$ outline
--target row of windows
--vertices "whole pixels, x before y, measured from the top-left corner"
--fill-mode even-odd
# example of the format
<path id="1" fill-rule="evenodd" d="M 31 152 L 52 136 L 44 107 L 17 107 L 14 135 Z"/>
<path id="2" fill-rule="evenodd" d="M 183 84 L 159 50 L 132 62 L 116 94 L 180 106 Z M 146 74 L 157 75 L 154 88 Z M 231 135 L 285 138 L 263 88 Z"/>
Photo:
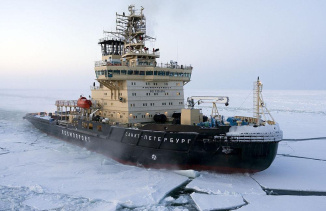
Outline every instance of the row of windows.
<path id="1" fill-rule="evenodd" d="M 105 75 L 107 77 L 113 77 L 113 75 L 156 75 L 161 76 L 178 77 L 186 77 L 190 78 L 191 77 L 191 73 L 182 73 L 166 71 L 142 71 L 134 70 L 136 71 L 130 70 L 100 70 L 96 71 L 96 77 L 97 77 L 101 75 Z M 131 84 L 134 85 L 136 84 Z"/>
<path id="2" fill-rule="evenodd" d="M 154 116 L 151 114 L 147 114 L 149 115 L 141 115 L 142 118 L 152 118 Z"/>
<path id="3" fill-rule="evenodd" d="M 137 96 L 137 93 L 132 93 L 132 96 Z M 150 93 L 146 93 L 146 96 L 150 96 L 152 94 Z M 176 95 L 180 95 L 182 93 L 178 92 L 177 91 Z M 169 95 L 169 93 L 167 92 L 163 93 L 166 95 Z M 158 95 L 158 92 L 155 92 L 154 95 Z M 106 97 L 108 93 L 104 93 L 104 94 Z M 122 96 L 122 93 L 119 93 L 119 96 Z M 112 94 L 113 96 L 113 93 Z"/>
<path id="4" fill-rule="evenodd" d="M 150 82 L 146 82 L 146 85 L 151 85 L 151 83 Z M 164 82 L 164 85 L 168 85 L 168 83 L 166 82 Z M 159 84 L 154 82 L 153 85 L 157 85 Z"/>
<path id="5" fill-rule="evenodd" d="M 150 106 L 155 106 L 155 103 L 149 103 Z M 148 103 L 143 103 L 143 106 L 148 106 Z M 130 104 L 130 107 L 135 107 L 135 104 Z M 167 105 L 166 102 L 162 102 L 162 105 Z M 168 105 L 173 105 L 173 102 L 169 102 Z M 183 102 L 179 102 L 178 101 L 179 105 L 183 105 Z"/>
<path id="6" fill-rule="evenodd" d="M 158 96 L 158 94 L 160 93 L 156 92 L 155 91 L 154 96 Z M 150 96 L 152 94 L 150 93 L 146 93 L 146 96 Z M 179 92 L 177 92 L 176 95 L 178 95 L 178 96 L 182 94 Z M 167 92 L 165 93 L 163 94 L 165 95 L 169 95 L 169 93 Z M 132 93 L 132 96 L 136 96 L 136 93 Z"/>

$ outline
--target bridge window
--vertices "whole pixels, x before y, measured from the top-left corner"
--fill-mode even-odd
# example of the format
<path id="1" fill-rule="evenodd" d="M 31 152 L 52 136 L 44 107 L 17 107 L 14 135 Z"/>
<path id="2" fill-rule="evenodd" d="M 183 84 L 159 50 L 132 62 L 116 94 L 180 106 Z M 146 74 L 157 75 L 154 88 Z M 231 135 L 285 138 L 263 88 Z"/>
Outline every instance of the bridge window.
<path id="1" fill-rule="evenodd" d="M 126 70 L 121 70 L 121 74 L 124 75 L 126 75 Z"/>
<path id="2" fill-rule="evenodd" d="M 145 71 L 140 71 L 140 75 L 145 75 Z"/>
<path id="3" fill-rule="evenodd" d="M 132 70 L 128 70 L 128 75 L 132 75 L 133 73 L 133 71 Z"/>

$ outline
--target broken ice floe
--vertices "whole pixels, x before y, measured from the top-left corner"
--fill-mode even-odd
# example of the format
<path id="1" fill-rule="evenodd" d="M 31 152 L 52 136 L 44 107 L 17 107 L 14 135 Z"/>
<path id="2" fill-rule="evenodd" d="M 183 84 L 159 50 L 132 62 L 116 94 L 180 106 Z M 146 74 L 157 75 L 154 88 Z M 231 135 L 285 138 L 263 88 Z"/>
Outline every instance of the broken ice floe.
<path id="1" fill-rule="evenodd" d="M 247 195 L 243 198 L 250 203 L 248 205 L 241 207 L 238 211 L 260 211 L 264 210 L 264 211 L 287 210 L 297 210 L 295 211 L 303 210 L 301 211 L 310 210 L 321 210 L 319 211 L 325 210 L 326 204 L 326 197 L 320 196 L 275 196 L 261 195 L 257 196 L 251 195 Z"/>
<path id="2" fill-rule="evenodd" d="M 198 192 L 202 192 L 210 194 L 238 195 L 253 194 L 265 194 L 259 185 L 247 174 L 217 174 L 213 173 L 201 172 L 200 176 L 192 180 L 185 188 L 192 189 Z"/>
<path id="3" fill-rule="evenodd" d="M 321 160 L 326 161 L 326 155 L 325 151 L 326 147 L 326 139 L 314 139 L 316 140 L 295 141 L 283 141 L 279 143 L 279 145 L 278 154 L 284 156 L 295 157 L 305 159 L 310 159 Z"/>
<path id="4" fill-rule="evenodd" d="M 257 173 L 252 176 L 262 187 L 270 189 L 288 190 L 311 191 L 319 191 L 326 192 L 326 183 L 324 182 L 326 173 L 326 162 L 313 160 L 295 158 L 287 157 L 277 156 L 274 162 L 267 170 Z"/>
<path id="5" fill-rule="evenodd" d="M 192 193 L 191 196 L 193 200 L 199 209 L 199 210 L 203 211 L 210 210 L 226 210 L 235 209 L 240 207 L 246 204 L 246 203 L 240 195 L 213 195 L 196 193 Z"/>

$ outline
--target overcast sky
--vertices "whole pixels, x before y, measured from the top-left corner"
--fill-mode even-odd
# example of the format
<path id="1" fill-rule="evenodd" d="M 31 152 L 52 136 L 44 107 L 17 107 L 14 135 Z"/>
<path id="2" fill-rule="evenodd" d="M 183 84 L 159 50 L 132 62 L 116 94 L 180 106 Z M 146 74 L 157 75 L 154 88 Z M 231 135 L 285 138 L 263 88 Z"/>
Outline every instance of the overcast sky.
<path id="1" fill-rule="evenodd" d="M 252 89 L 252 82 L 260 75 L 266 89 L 326 89 L 326 1 L 305 0 L 307 1 L 293 0 L 259 1 L 254 0 L 238 1 L 227 0 L 197 1 L 153 0 L 139 1 L 81 0 L 75 1 L 55 0 L 51 1 L 41 0 L 18 1 L 12 0 L 0 0 L 0 88 L 42 88 L 46 89 L 61 88 L 82 88 L 89 87 L 95 79 L 94 62 L 101 59 L 100 46 L 96 43 L 103 35 L 103 30 L 115 30 L 115 13 L 127 12 L 128 5 L 133 4 L 138 8 L 143 5 L 147 21 L 147 34 L 158 39 L 153 47 L 160 48 L 161 56 L 158 62 L 167 62 L 178 59 L 178 63 L 194 66 L 192 80 L 185 88 L 234 89 Z"/>

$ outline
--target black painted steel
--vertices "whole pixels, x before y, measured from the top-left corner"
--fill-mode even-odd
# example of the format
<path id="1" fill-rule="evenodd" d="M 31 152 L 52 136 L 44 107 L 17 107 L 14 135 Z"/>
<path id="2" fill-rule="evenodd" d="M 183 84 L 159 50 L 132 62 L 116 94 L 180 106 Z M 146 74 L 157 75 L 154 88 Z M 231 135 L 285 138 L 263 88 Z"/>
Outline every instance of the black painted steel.
<path id="1" fill-rule="evenodd" d="M 278 141 L 272 141 L 238 142 L 225 139 L 215 139 L 214 136 L 224 136 L 229 130 L 230 126 L 223 126 L 213 129 L 205 129 L 195 126 L 156 124 L 147 125 L 139 129 L 126 128 L 119 126 L 113 126 L 96 122 L 92 122 L 92 128 L 87 127 L 83 127 L 82 122 L 79 120 L 77 125 L 69 124 L 65 126 L 57 124 L 57 121 L 51 121 L 35 117 L 33 114 L 28 114 L 24 117 L 32 123 L 35 127 L 48 134 L 64 140 L 70 143 L 85 147 L 90 150 L 103 154 L 114 159 L 119 162 L 126 164 L 141 166 L 148 168 L 187 169 L 204 170 L 224 172 L 255 172 L 264 170 L 270 166 L 276 156 L 278 145 Z"/>

